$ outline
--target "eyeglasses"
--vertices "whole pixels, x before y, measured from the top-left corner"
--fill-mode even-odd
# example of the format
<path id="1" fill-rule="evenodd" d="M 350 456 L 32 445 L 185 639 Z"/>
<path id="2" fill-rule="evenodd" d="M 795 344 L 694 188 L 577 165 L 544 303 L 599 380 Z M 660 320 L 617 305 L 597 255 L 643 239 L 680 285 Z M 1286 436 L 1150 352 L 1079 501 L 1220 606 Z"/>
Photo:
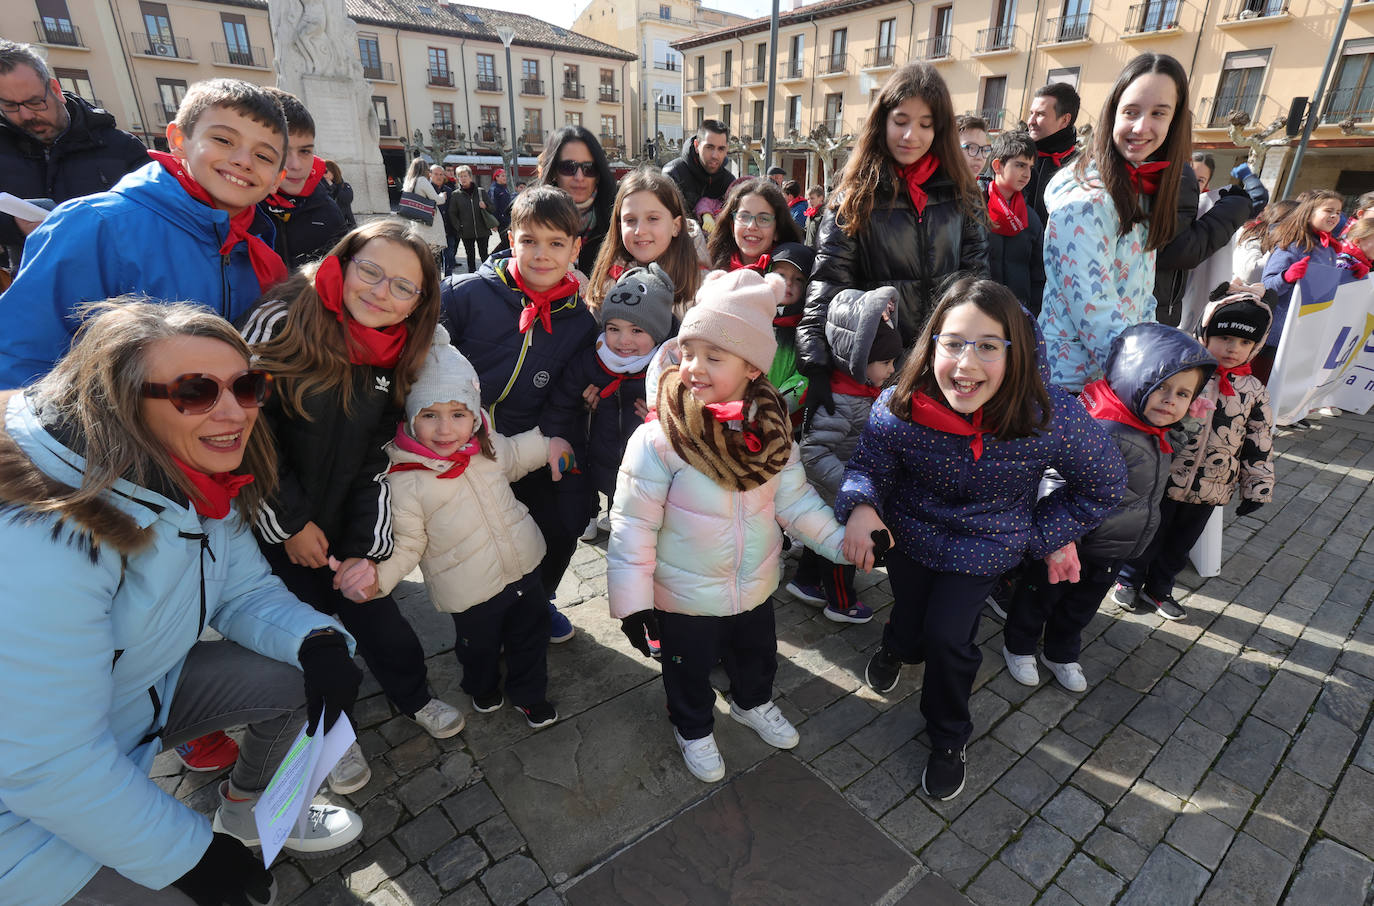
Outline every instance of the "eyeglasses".
<path id="1" fill-rule="evenodd" d="M 950 359 L 960 359 L 967 348 L 972 347 L 977 358 L 984 363 L 994 363 L 1002 360 L 1011 344 L 1010 340 L 998 337 L 983 337 L 973 340 L 968 340 L 957 334 L 935 334 L 936 352 Z"/>
<path id="2" fill-rule="evenodd" d="M 775 223 L 776 218 L 774 214 L 768 213 L 753 214 L 748 212 L 738 211 L 733 215 L 735 220 L 746 227 L 757 225 L 764 228 L 771 226 Z"/>
<path id="3" fill-rule="evenodd" d="M 968 142 L 960 143 L 960 147 L 967 156 L 974 158 L 986 157 L 992 151 L 992 146 L 989 144 L 980 145 L 976 143 Z"/>
<path id="4" fill-rule="evenodd" d="M 147 399 L 168 399 L 178 411 L 185 414 L 203 414 L 215 408 L 224 389 L 228 388 L 241 408 L 259 408 L 270 398 L 273 386 L 272 375 L 260 369 L 251 369 L 239 373 L 224 381 L 214 376 L 198 373 L 184 374 L 167 383 L 142 383 L 142 395 Z"/>
<path id="5" fill-rule="evenodd" d="M 420 289 L 408 279 L 401 277 L 389 277 L 381 267 L 366 259 L 354 258 L 350 260 L 354 266 L 360 279 L 370 285 L 377 285 L 386 282 L 391 296 L 398 301 L 404 302 L 412 300 L 420 294 Z"/>
<path id="6" fill-rule="evenodd" d="M 44 111 L 48 106 L 52 91 L 50 83 L 45 89 L 44 94 L 38 99 L 33 99 L 17 102 L 5 100 L 0 100 L 0 112 L 8 114 L 17 113 L 21 107 L 36 112 Z"/>
<path id="7" fill-rule="evenodd" d="M 565 176 L 574 176 L 580 169 L 583 176 L 588 177 L 592 177 L 597 175 L 597 164 L 593 161 L 580 162 L 571 160 L 561 160 L 556 164 L 556 169 L 559 174 Z"/>

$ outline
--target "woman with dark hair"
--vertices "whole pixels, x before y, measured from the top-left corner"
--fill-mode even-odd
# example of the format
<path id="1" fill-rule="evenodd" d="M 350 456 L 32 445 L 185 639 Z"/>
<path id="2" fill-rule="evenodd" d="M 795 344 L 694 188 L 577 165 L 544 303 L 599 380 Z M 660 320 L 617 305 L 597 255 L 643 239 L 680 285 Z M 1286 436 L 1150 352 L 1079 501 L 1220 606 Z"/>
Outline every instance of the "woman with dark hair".
<path id="1" fill-rule="evenodd" d="M 547 139 L 538 163 L 538 181 L 562 189 L 571 196 L 582 219 L 581 246 L 576 267 L 584 277 L 593 271 L 599 250 L 610 226 L 612 206 L 616 192 L 616 183 L 603 149 L 592 133 L 582 126 L 569 124 L 553 132 Z"/>
<path id="2" fill-rule="evenodd" d="M 1043 196 L 1048 213 L 1044 244 L 1046 285 L 1040 317 L 1053 381 L 1076 393 L 1087 383 L 1100 378 L 1112 342 L 1125 327 L 1155 318 L 1156 251 L 1169 244 L 1178 228 L 1176 213 L 1183 171 L 1190 161 L 1191 135 L 1187 74 L 1172 56 L 1148 53 L 1132 60 L 1119 76 L 1102 109 L 1090 149 L 1052 179 Z"/>

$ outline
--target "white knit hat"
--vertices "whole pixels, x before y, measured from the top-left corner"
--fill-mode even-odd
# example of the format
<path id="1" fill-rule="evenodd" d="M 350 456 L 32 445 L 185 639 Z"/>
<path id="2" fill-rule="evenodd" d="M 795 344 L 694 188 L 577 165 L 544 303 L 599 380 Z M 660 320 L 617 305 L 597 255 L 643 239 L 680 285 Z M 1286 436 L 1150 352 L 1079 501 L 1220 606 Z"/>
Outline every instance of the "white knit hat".
<path id="1" fill-rule="evenodd" d="M 742 268 L 732 272 L 714 271 L 707 275 L 696 295 L 695 305 L 685 314 L 678 336 L 679 341 L 701 340 L 738 356 L 765 373 L 770 370 L 777 348 L 773 325 L 776 308 L 786 296 L 786 281 L 778 273 L 762 276 L 752 269 Z"/>
<path id="2" fill-rule="evenodd" d="M 436 325 L 432 344 L 406 399 L 406 416 L 409 433 L 415 437 L 414 419 L 420 411 L 437 403 L 456 402 L 465 406 L 477 419 L 481 419 L 481 396 L 479 379 L 474 367 L 450 342 L 449 335 L 443 325 Z"/>

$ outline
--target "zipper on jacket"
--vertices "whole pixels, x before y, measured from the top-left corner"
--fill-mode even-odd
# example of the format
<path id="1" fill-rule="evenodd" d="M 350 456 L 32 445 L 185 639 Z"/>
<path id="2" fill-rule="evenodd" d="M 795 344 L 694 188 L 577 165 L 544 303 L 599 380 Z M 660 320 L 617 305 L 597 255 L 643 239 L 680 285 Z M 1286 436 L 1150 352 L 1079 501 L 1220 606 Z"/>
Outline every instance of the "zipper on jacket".
<path id="1" fill-rule="evenodd" d="M 228 273 L 230 261 L 230 255 L 222 252 L 220 256 L 221 262 L 222 296 L 221 316 L 228 320 L 232 320 L 229 277 Z"/>
<path id="2" fill-rule="evenodd" d="M 735 600 L 732 605 L 732 614 L 738 614 L 743 612 L 742 602 L 743 598 L 741 575 L 743 564 L 744 543 L 743 506 L 741 494 L 732 494 L 732 508 L 734 512 L 736 529 L 735 535 L 736 541 L 736 566 L 734 578 L 734 592 Z"/>
<path id="3" fill-rule="evenodd" d="M 212 562 L 216 562 L 216 558 L 208 542 L 208 534 L 202 532 L 194 533 L 178 531 L 179 537 L 190 540 L 196 540 L 200 542 L 199 571 L 199 618 L 196 639 L 203 632 L 206 625 L 207 611 L 207 599 L 204 570 L 204 557 L 208 554 Z"/>

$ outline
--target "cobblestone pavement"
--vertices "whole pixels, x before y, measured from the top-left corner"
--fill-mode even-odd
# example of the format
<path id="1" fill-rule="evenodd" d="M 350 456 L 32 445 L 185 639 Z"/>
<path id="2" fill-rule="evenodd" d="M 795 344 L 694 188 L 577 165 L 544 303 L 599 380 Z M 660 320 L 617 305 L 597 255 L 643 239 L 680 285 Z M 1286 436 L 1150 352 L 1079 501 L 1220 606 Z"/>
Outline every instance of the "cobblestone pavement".
<path id="1" fill-rule="evenodd" d="M 979 631 L 984 657 L 972 701 L 975 724 L 966 790 L 950 803 L 932 803 L 919 789 L 926 748 L 916 699 L 921 668 L 906 668 L 891 697 L 877 696 L 860 681 L 885 615 L 862 627 L 832 623 L 780 590 L 775 598 L 780 649 L 777 700 L 802 733 L 795 756 L 934 872 L 978 904 L 1169 904 L 1370 904 L 1374 861 L 1374 738 L 1367 733 L 1374 688 L 1374 616 L 1367 614 L 1374 583 L 1374 418 L 1345 415 L 1277 439 L 1278 502 L 1245 519 L 1228 515 L 1223 573 L 1206 581 L 1185 573 L 1187 620 L 1172 623 L 1116 611 L 1109 600 L 1086 632 L 1083 663 L 1091 689 L 1075 696 L 1046 681 L 1035 690 L 1013 682 L 1002 663 L 1000 622 L 989 616 Z M 367 821 L 361 844 L 323 861 L 278 860 L 279 903 L 465 904 L 556 904 L 581 873 L 716 789 L 689 778 L 670 739 L 656 666 L 637 656 L 605 613 L 604 538 L 581 547 L 558 598 L 579 636 L 550 650 L 551 695 L 565 721 L 536 735 L 510 709 L 475 715 L 457 688 L 451 622 L 431 610 L 419 585 L 408 586 L 404 606 L 425 640 L 435 690 L 470 713 L 460 737 L 436 742 L 389 708 L 369 678 L 355 716 L 375 777 L 348 801 Z M 553 796 L 551 811 L 510 777 L 535 776 L 556 792 L 575 787 L 588 758 L 569 754 L 571 732 L 599 759 L 626 767 L 649 792 L 636 813 L 619 798 L 594 820 L 549 832 L 569 807 Z M 155 769 L 160 784 L 208 814 L 215 802 L 213 778 L 178 771 L 167 754 Z M 863 598 L 874 608 L 891 604 L 882 575 L 860 576 Z M 733 763 L 746 740 L 721 736 L 727 763 Z M 755 763 L 770 752 L 752 739 Z M 618 790 L 583 789 L 592 800 Z"/>

